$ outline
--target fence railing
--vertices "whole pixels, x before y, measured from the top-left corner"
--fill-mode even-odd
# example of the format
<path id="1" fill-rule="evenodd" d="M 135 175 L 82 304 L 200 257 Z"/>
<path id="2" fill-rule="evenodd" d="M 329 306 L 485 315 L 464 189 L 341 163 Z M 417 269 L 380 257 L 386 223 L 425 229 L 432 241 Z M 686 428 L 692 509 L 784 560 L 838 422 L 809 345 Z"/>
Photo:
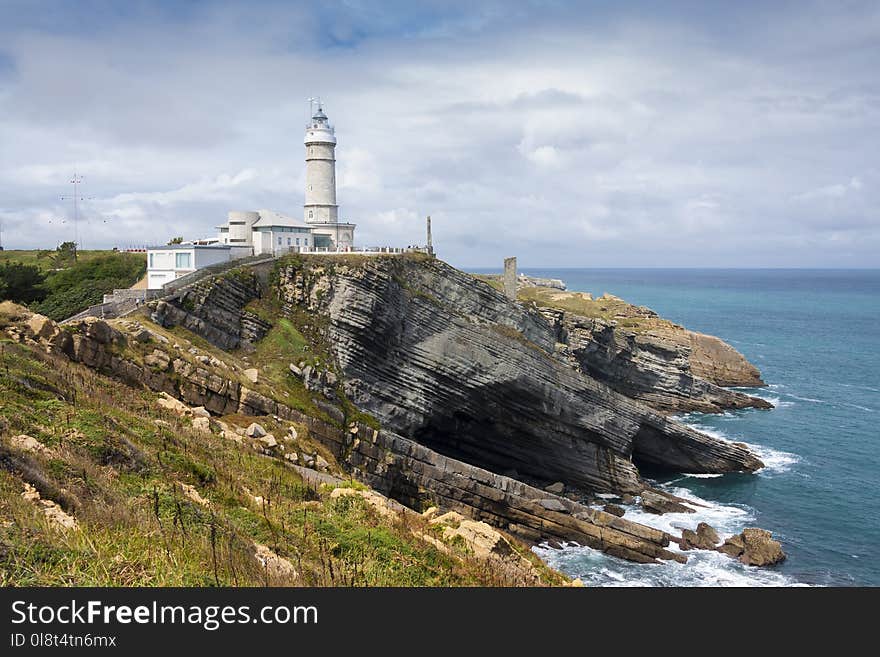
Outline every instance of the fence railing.
<path id="1" fill-rule="evenodd" d="M 248 256 L 236 259 L 213 264 L 193 271 L 163 285 L 161 292 L 158 296 L 165 296 L 173 294 L 181 289 L 194 283 L 202 279 L 242 265 L 252 266 L 272 261 L 275 256 L 268 254 L 253 256 Z"/>

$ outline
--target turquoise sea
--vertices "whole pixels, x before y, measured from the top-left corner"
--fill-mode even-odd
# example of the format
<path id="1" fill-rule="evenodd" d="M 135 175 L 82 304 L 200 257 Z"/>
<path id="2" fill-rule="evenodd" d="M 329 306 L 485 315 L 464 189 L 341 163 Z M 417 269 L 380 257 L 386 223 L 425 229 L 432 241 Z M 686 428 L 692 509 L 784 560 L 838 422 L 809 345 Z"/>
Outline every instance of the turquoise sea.
<path id="1" fill-rule="evenodd" d="M 699 430 L 752 445 L 768 467 L 754 475 L 694 476 L 663 476 L 655 479 L 661 486 L 685 496 L 706 501 L 710 507 L 697 513 L 652 516 L 630 508 L 625 516 L 664 528 L 693 527 L 703 519 L 728 535 L 750 525 L 771 530 L 790 557 L 784 564 L 770 569 L 747 568 L 720 554 L 691 551 L 688 564 L 633 565 L 582 547 L 535 549 L 552 564 L 589 585 L 880 585 L 880 298 L 880 270 L 523 269 L 525 274 L 562 278 L 571 290 L 613 294 L 655 310 L 661 315 L 694 330 L 716 335 L 731 343 L 759 368 L 769 387 L 747 391 L 772 401 L 777 408 L 769 411 L 748 410 L 717 415 L 691 414 L 680 418 Z"/>

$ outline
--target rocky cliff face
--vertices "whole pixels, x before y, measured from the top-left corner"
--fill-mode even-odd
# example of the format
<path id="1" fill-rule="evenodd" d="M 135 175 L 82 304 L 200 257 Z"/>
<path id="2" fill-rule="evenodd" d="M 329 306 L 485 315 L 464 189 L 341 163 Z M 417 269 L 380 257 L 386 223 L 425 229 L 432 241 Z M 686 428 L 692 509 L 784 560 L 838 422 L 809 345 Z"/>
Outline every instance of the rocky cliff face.
<path id="1" fill-rule="evenodd" d="M 558 328 L 538 312 L 508 301 L 501 293 L 436 259 L 379 258 L 352 263 L 310 260 L 280 267 L 276 292 L 290 308 L 300 306 L 330 319 L 325 336 L 341 371 L 347 396 L 360 408 L 376 416 L 386 428 L 448 456 L 497 472 L 511 471 L 538 481 L 561 481 L 580 489 L 635 492 L 642 488 L 636 465 L 640 461 L 685 472 L 710 473 L 755 470 L 763 465 L 745 447 L 720 441 L 673 421 L 573 367 L 556 353 Z"/>
<path id="2" fill-rule="evenodd" d="M 234 270 L 228 273 L 200 281 L 182 291 L 171 299 L 157 301 L 151 319 L 162 326 L 181 326 L 203 337 L 220 348 L 228 350 L 251 344 L 264 336 L 272 324 L 243 309 L 247 303 L 261 296 L 261 286 L 259 278 L 253 271 Z"/>
<path id="3" fill-rule="evenodd" d="M 570 312 L 544 308 L 542 312 L 556 329 L 558 342 L 557 351 L 571 362 L 573 366 L 618 391 L 663 412 L 720 412 L 727 409 L 750 408 L 773 408 L 768 401 L 721 386 L 764 386 L 759 373 L 742 355 L 718 338 L 681 329 L 659 328 L 638 332 L 624 329 L 607 320 L 580 316 Z"/>
<path id="4" fill-rule="evenodd" d="M 435 259 L 405 258 L 311 258 L 282 260 L 269 281 L 244 271 L 208 280 L 150 307 L 152 320 L 165 327 L 181 325 L 223 349 L 207 352 L 149 322 L 88 320 L 61 329 L 42 318 L 10 333 L 16 340 L 33 340 L 47 349 L 134 385 L 160 391 L 219 416 L 256 415 L 300 423 L 333 454 L 340 465 L 377 490 L 416 509 L 432 503 L 493 524 L 527 540 L 573 540 L 634 561 L 685 558 L 666 549 L 672 536 L 582 505 L 557 493 L 595 492 L 638 493 L 656 499 L 640 480 L 637 465 L 644 462 L 680 471 L 707 473 L 756 470 L 762 465 L 745 446 L 727 443 L 691 430 L 591 376 L 573 359 L 570 338 L 561 343 L 560 321 L 528 305 L 512 303 L 493 288 Z M 281 363 L 282 378 L 251 376 L 256 353 L 283 334 L 307 340 L 295 361 Z M 305 385 L 323 417 L 291 407 L 289 395 Z M 274 308 L 271 323 L 248 310 L 270 298 Z M 366 425 L 349 402 L 378 419 L 381 429 Z M 277 334 L 285 322 L 303 333 Z"/>
<path id="5" fill-rule="evenodd" d="M 134 386 L 142 386 L 166 394 L 157 401 L 163 406 L 190 410 L 188 403 L 219 416 L 261 416 L 295 423 L 313 440 L 323 445 L 339 464 L 375 489 L 417 510 L 432 505 L 461 512 L 473 519 L 486 522 L 532 543 L 544 540 L 575 541 L 613 555 L 645 564 L 662 560 L 686 561 L 684 555 L 666 549 L 675 538 L 664 532 L 583 505 L 566 498 L 442 454 L 391 431 L 379 430 L 361 423 L 344 421 L 341 426 L 305 414 L 242 384 L 233 359 L 211 357 L 183 339 L 173 344 L 166 336 L 135 321 L 116 320 L 113 325 L 91 317 L 62 329 L 49 319 L 35 315 L 6 328 L 6 335 L 15 342 L 37 346 L 57 356 L 61 355 Z M 289 454 L 279 451 L 275 440 L 265 452 L 302 472 L 304 468 L 290 464 Z M 210 431 L 212 421 L 200 416 L 205 431 Z M 219 434 L 227 439 L 230 431 L 225 427 Z M 240 443 L 242 439 L 232 431 L 232 439 Z"/>

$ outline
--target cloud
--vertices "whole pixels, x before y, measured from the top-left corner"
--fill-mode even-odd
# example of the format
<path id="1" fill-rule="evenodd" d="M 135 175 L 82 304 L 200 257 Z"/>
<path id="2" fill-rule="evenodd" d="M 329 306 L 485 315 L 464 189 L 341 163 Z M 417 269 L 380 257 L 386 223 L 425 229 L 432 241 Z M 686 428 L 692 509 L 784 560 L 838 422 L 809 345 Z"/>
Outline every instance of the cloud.
<path id="1" fill-rule="evenodd" d="M 472 2 L 393 3 L 380 9 L 367 3 L 333 2 L 312 6 L 283 3 L 127 3 L 111 11 L 101 1 L 72 7 L 26 2 L 5 4 L 0 13 L 0 209 L 6 246 L 37 247 L 70 238 L 69 180 L 74 169 L 85 177 L 81 240 L 88 246 L 112 246 L 210 234 L 229 210 L 268 207 L 297 216 L 303 203 L 303 130 L 310 96 L 320 95 L 337 130 L 340 215 L 357 223 L 362 242 L 408 244 L 423 241 L 425 215 L 432 214 L 437 252 L 461 266 L 496 265 L 504 255 L 517 254 L 524 265 L 613 266 L 880 266 L 880 199 L 876 155 L 880 150 L 880 89 L 875 72 L 880 53 L 880 11 L 871 4 L 800 3 L 796 6 L 667 8 L 660 12 L 650 4 L 633 5 Z"/>

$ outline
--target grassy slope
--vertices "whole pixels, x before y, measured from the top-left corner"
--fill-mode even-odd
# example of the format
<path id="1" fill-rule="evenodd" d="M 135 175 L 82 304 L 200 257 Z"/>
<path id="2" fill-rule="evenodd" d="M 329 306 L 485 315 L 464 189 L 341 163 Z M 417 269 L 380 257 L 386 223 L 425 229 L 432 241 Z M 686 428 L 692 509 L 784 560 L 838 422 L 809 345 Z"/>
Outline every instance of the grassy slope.
<path id="1" fill-rule="evenodd" d="M 154 393 L 130 388 L 77 364 L 4 340 L 0 349 L 0 585 L 398 585 L 435 585 L 516 584 L 465 553 L 446 554 L 412 535 L 412 523 L 422 523 L 420 518 L 383 519 L 359 498 L 329 499 L 329 488 L 313 489 L 280 459 L 268 457 L 215 434 L 193 432 L 190 421 L 160 409 Z M 26 481 L 35 486 L 45 499 L 53 499 L 78 519 L 79 529 L 63 530 L 50 525 L 39 507 L 21 496 Z M 295 565 L 296 577 L 272 578 L 252 556 L 254 540 L 269 547 Z M 291 356 L 285 349 L 300 347 L 294 327 L 282 323 L 263 348 L 264 355 Z M 24 433 L 36 438 L 50 451 L 36 454 L 13 446 L 9 437 Z M 242 427 L 256 419 L 277 436 L 286 430 L 272 419 L 229 416 L 223 420 Z M 295 448 L 299 451 L 321 451 L 301 429 Z M 192 485 L 210 504 L 206 506 L 193 502 L 180 484 Z M 544 568 L 547 581 L 562 581 Z"/>
<path id="2" fill-rule="evenodd" d="M 651 331 L 667 332 L 684 331 L 683 327 L 657 316 L 646 308 L 633 305 L 617 297 L 608 294 L 595 298 L 587 293 L 566 291 L 545 287 L 521 287 L 517 293 L 517 299 L 522 302 L 531 302 L 540 307 L 560 309 L 580 316 L 616 322 L 617 326 L 624 328 L 636 333 Z M 488 284 L 499 291 L 504 291 L 500 275 L 474 274 L 475 278 Z"/>

